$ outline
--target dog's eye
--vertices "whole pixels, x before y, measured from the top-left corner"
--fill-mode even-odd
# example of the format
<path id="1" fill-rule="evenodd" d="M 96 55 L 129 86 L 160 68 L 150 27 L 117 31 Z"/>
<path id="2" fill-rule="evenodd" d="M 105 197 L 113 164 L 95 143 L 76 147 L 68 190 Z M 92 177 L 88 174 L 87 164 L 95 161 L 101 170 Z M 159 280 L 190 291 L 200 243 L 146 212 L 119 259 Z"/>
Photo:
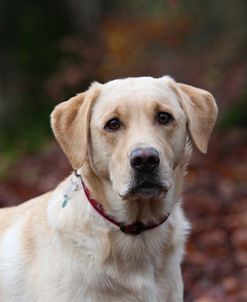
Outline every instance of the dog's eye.
<path id="1" fill-rule="evenodd" d="M 157 119 L 160 124 L 168 125 L 170 123 L 174 120 L 173 118 L 169 113 L 165 112 L 159 112 L 157 116 Z"/>
<path id="2" fill-rule="evenodd" d="M 120 120 L 116 118 L 112 118 L 114 119 L 109 120 L 106 124 L 104 128 L 105 129 L 109 131 L 115 131 L 119 129 L 120 127 Z"/>

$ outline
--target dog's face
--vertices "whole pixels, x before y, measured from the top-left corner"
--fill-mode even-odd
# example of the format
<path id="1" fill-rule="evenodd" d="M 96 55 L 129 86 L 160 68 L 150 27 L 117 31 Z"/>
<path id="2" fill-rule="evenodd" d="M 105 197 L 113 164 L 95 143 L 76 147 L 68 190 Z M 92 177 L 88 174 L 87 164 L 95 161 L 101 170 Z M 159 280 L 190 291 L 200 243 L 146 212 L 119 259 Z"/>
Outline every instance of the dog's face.
<path id="1" fill-rule="evenodd" d="M 214 99 L 208 92 L 186 85 L 177 83 L 167 76 L 157 79 L 149 77 L 140 77 L 112 81 L 105 84 L 94 84 L 87 92 L 57 106 L 52 115 L 52 127 L 58 140 L 71 162 L 74 168 L 79 168 L 87 157 L 93 170 L 102 180 L 111 182 L 113 190 L 124 200 L 158 198 L 163 197 L 172 185 L 174 170 L 183 156 L 187 138 L 189 134 L 194 143 L 202 152 L 206 152 L 208 140 L 216 118 L 217 110 Z"/>
<path id="2" fill-rule="evenodd" d="M 124 199 L 152 198 L 162 196 L 169 190 L 172 182 L 173 170 L 179 161 L 184 150 L 187 135 L 186 126 L 186 116 L 179 103 L 178 97 L 166 81 L 149 78 L 136 79 L 116 80 L 102 86 L 101 92 L 93 109 L 90 123 L 91 161 L 94 169 L 101 178 L 110 179 L 115 192 Z"/>

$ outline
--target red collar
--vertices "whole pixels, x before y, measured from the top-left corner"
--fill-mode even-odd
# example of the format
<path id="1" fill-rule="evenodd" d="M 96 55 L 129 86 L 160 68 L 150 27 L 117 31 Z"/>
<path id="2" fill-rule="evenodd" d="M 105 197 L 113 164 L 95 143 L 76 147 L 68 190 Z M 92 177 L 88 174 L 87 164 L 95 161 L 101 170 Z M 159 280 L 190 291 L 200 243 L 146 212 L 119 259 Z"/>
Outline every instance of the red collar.
<path id="1" fill-rule="evenodd" d="M 123 233 L 131 235 L 137 235 L 147 230 L 153 229 L 159 226 L 165 222 L 168 219 L 169 215 L 164 215 L 164 216 L 159 223 L 151 223 L 147 225 L 143 224 L 142 222 L 138 221 L 132 224 L 126 224 L 123 222 L 118 222 L 115 218 L 111 216 L 106 214 L 102 205 L 94 199 L 91 196 L 90 190 L 87 188 L 83 181 L 81 177 L 80 177 L 83 187 L 86 196 L 88 200 L 93 207 L 100 215 L 113 224 L 119 227 L 119 228 Z"/>

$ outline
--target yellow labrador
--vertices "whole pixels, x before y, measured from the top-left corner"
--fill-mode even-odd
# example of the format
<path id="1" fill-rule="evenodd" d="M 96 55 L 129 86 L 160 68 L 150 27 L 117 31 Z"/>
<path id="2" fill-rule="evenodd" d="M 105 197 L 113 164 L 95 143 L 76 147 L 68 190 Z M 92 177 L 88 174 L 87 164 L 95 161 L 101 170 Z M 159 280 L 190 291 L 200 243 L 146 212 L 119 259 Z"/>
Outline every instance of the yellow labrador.
<path id="1" fill-rule="evenodd" d="M 160 78 L 144 77 L 115 80 L 104 84 L 95 83 L 86 91 L 57 106 L 51 116 L 52 128 L 58 141 L 76 172 L 59 184 L 54 191 L 31 200 L 19 206 L 0 210 L 0 302 L 7 302 L 125 302 L 174 302 L 183 301 L 183 285 L 180 266 L 184 251 L 184 244 L 189 227 L 180 205 L 184 174 L 191 151 L 190 140 L 204 154 L 207 150 L 207 144 L 216 119 L 217 109 L 213 96 L 206 91 L 190 86 L 177 83 L 167 75 Z"/>

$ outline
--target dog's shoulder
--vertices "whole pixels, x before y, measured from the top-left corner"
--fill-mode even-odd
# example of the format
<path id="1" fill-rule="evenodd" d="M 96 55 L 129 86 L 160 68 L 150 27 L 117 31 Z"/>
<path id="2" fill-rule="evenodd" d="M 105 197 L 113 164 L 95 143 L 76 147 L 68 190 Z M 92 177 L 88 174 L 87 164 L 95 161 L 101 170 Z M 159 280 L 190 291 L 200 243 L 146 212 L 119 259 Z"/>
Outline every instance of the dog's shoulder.
<path id="1" fill-rule="evenodd" d="M 6 230 L 14 224 L 21 218 L 31 212 L 41 212 L 42 208 L 46 207 L 48 201 L 51 194 L 51 192 L 47 193 L 39 196 L 29 200 L 17 206 L 9 207 L 0 209 L 0 237 L 3 235 Z"/>

